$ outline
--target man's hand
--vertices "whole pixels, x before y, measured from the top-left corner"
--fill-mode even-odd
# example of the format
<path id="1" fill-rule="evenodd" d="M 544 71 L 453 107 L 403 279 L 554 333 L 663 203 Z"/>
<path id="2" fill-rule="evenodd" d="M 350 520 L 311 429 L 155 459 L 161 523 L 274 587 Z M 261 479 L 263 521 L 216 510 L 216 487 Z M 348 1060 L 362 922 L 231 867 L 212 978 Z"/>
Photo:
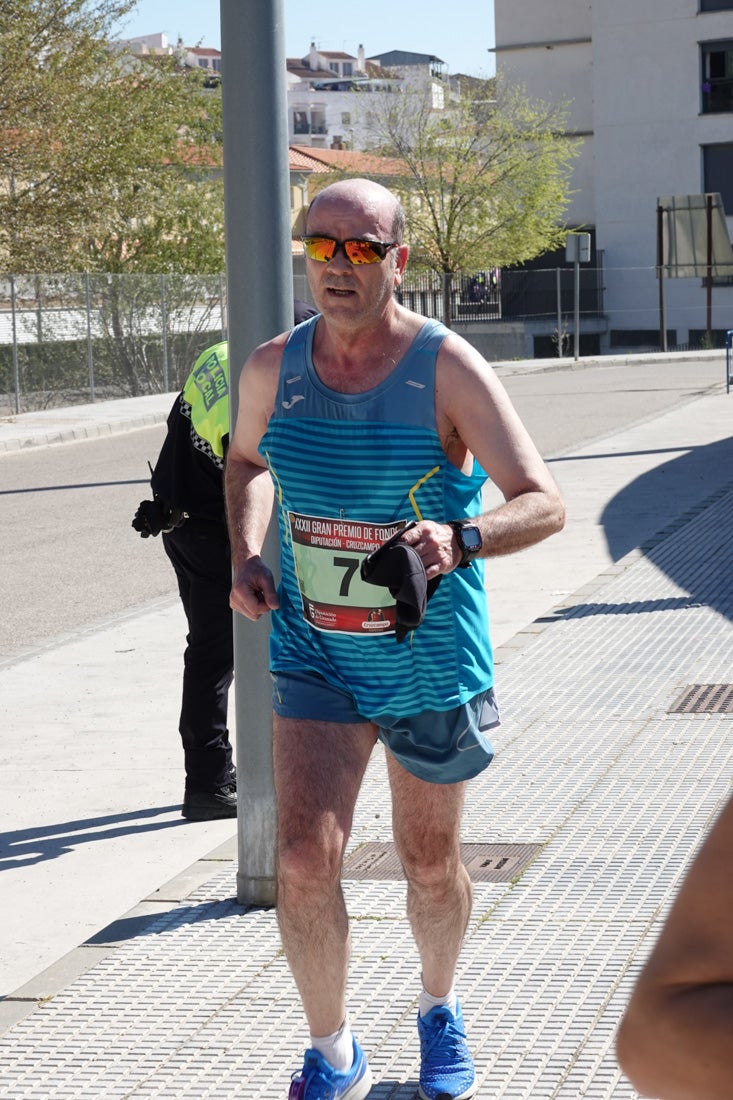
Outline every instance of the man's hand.
<path id="1" fill-rule="evenodd" d="M 280 605 L 272 573 L 259 556 L 253 556 L 235 570 L 230 599 L 231 609 L 256 622 L 265 613 L 277 609 Z"/>
<path id="2" fill-rule="evenodd" d="M 419 555 L 425 568 L 427 579 L 430 580 L 441 574 L 447 574 L 457 567 L 461 557 L 453 529 L 448 524 L 431 521 L 422 521 L 402 534 L 400 541 L 411 545 Z"/>

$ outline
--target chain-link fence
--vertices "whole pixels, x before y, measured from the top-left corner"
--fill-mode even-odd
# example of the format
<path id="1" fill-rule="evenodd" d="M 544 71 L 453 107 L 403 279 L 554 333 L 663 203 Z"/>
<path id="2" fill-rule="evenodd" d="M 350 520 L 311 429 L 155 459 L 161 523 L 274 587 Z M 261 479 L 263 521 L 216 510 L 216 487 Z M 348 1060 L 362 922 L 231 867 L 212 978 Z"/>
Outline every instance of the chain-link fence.
<path id="1" fill-rule="evenodd" d="M 63 276 L 0 276 L 0 415 L 106 399 L 178 390 L 198 355 L 207 345 L 227 337 L 224 276 L 82 275 Z M 654 268 L 605 269 L 601 266 L 580 265 L 577 289 L 572 265 L 554 268 L 455 273 L 448 279 L 432 272 L 408 270 L 396 294 L 401 303 L 423 315 L 451 322 L 490 359 L 545 357 L 573 354 L 576 311 L 580 355 L 635 353 L 656 350 L 665 342 L 668 351 L 722 346 L 733 321 L 733 286 L 715 286 L 708 296 L 700 279 L 669 279 L 661 289 Z M 661 337 L 660 289 L 668 297 L 664 342 Z"/>
<path id="2" fill-rule="evenodd" d="M 226 337 L 225 283 L 221 276 L 83 275 L 61 276 L 8 276 L 0 279 L 0 414 L 178 390 L 184 382 L 197 355 L 208 345 Z"/>

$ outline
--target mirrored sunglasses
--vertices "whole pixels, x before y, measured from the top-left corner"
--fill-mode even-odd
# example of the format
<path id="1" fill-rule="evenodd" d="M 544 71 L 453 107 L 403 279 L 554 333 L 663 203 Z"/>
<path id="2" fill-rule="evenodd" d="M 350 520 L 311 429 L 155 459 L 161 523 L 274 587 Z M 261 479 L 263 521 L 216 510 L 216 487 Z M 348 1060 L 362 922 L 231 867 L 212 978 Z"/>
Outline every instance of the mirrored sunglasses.
<path id="1" fill-rule="evenodd" d="M 319 262 L 325 263 L 333 260 L 339 250 L 343 249 L 344 254 L 352 265 L 381 263 L 391 249 L 397 246 L 399 242 L 382 242 L 364 239 L 348 239 L 340 242 L 334 238 L 325 236 L 301 236 L 306 256 L 310 259 Z"/>

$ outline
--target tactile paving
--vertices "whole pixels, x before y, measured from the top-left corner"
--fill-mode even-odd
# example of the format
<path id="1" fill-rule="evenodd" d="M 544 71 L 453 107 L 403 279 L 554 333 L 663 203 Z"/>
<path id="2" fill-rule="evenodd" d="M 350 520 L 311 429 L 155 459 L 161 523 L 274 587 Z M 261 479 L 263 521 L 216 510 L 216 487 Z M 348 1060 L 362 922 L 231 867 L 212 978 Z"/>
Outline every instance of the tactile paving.
<path id="1" fill-rule="evenodd" d="M 733 493 L 726 494 L 660 543 L 631 556 L 588 596 L 562 612 L 501 664 L 498 692 L 505 722 L 494 738 L 498 755 L 490 768 L 469 786 L 463 832 L 466 844 L 537 844 L 536 858 L 513 882 L 474 883 L 474 905 L 458 976 L 458 988 L 475 1056 L 482 1100 L 632 1100 L 636 1095 L 614 1061 L 614 1035 L 632 984 L 690 860 L 729 792 L 733 758 L 733 727 L 729 713 L 673 714 L 669 710 L 689 684 L 728 683 L 733 645 Z M 284 1098 L 308 1037 L 271 911 L 246 911 L 235 902 L 235 870 L 228 866 L 174 910 L 110 954 L 0 1038 L 0 1097 L 182 1100 Z M 405 914 L 405 884 L 400 881 L 348 881 L 344 885 L 354 938 L 349 1005 L 353 1024 L 369 1055 L 375 1079 L 371 1100 L 415 1100 L 419 1058 L 415 1022 L 421 969 Z M 349 848 L 391 841 L 389 799 L 382 749 L 378 748 L 367 772 Z"/>

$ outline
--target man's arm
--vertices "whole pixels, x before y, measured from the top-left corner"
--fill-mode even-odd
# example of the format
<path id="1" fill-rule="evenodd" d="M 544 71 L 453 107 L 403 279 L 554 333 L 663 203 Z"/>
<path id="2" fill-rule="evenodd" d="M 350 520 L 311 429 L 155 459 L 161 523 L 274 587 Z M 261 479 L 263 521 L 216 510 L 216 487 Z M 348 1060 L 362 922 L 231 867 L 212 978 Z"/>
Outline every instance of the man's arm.
<path id="1" fill-rule="evenodd" d="M 224 483 L 226 507 L 232 556 L 233 582 L 230 603 L 233 609 L 253 620 L 280 606 L 272 573 L 262 560 L 261 553 L 271 517 L 274 492 L 270 475 L 257 448 L 266 428 L 273 404 L 282 347 L 286 335 L 256 349 L 244 366 L 239 381 L 239 400 L 237 418 L 227 454 Z"/>
<path id="2" fill-rule="evenodd" d="M 617 1037 L 617 1053 L 621 1067 L 641 1094 L 665 1100 L 728 1100 L 733 1094 L 733 798 L 728 800 L 689 869 L 651 955 L 639 976 Z"/>
<path id="3" fill-rule="evenodd" d="M 475 457 L 504 496 L 504 504 L 471 520 L 480 528 L 483 544 L 480 557 L 505 555 L 529 547 L 563 528 L 565 516 L 564 504 L 557 486 L 499 380 L 480 354 L 461 338 L 451 334 L 439 352 L 436 376 L 436 413 L 444 451 L 455 465 L 468 471 Z M 415 545 L 424 561 L 428 578 L 450 571 L 458 565 L 460 554 L 453 530 L 444 524 L 421 523 L 403 538 Z"/>

